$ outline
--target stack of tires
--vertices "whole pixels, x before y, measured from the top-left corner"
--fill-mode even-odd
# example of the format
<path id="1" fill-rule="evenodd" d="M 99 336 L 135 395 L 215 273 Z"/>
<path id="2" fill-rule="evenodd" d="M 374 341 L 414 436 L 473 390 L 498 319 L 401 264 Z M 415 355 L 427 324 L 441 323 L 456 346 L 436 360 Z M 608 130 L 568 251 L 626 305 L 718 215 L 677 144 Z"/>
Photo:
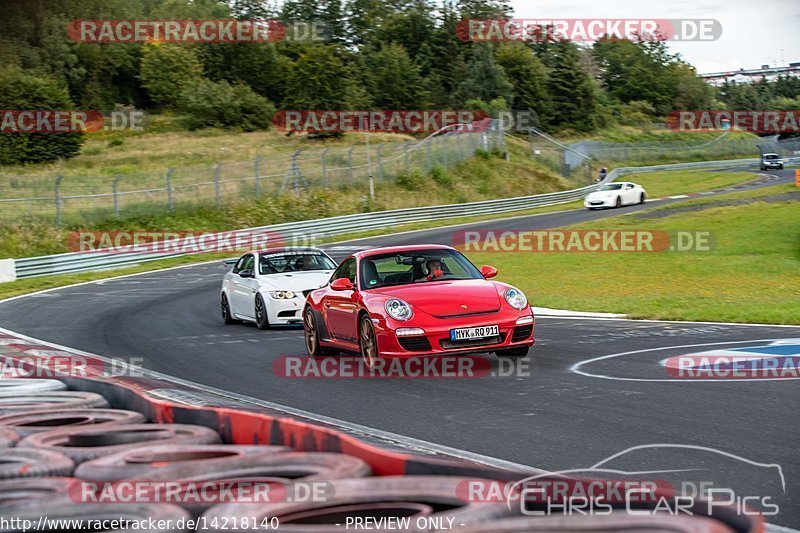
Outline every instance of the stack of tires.
<path id="1" fill-rule="evenodd" d="M 182 424 L 149 424 L 141 413 L 111 408 L 103 397 L 93 393 L 69 391 L 60 380 L 2 380 L 0 390 L 0 516 L 18 518 L 17 527 L 4 527 L 2 531 L 21 531 L 24 519 L 35 523 L 44 515 L 49 521 L 115 519 L 159 522 L 172 525 L 157 531 L 278 529 L 288 531 L 341 531 L 344 520 L 387 517 L 454 517 L 461 524 L 510 515 L 505 505 L 470 502 L 456 494 L 462 478 L 427 476 L 403 477 L 371 477 L 371 468 L 359 458 L 342 454 L 322 452 L 298 452 L 283 446 L 223 444 L 218 433 L 207 427 Z M 279 488 L 277 498 L 262 501 L 222 499 L 212 491 L 206 499 L 189 498 L 200 486 L 207 488 L 210 481 L 219 491 L 224 483 L 260 483 Z M 139 491 L 139 487 L 154 487 L 161 483 L 173 489 L 167 501 L 154 501 L 165 494 Z M 321 489 L 321 498 L 307 492 L 310 485 Z M 123 493 L 130 497 L 122 498 L 121 487 L 138 489 Z M 148 531 L 138 526 L 129 530 Z"/>
<path id="2" fill-rule="evenodd" d="M 106 398 L 94 393 L 69 391 L 60 380 L 4 379 L 0 381 L 0 518 L 0 532 L 19 532 L 32 529 L 79 530 L 90 524 L 95 529 L 122 531 L 255 531 L 272 530 L 309 533 L 330 533 L 357 529 L 373 531 L 459 531 L 463 533 L 549 531 L 617 531 L 621 530 L 725 533 L 735 530 L 713 519 L 636 517 L 616 513 L 606 517 L 525 517 L 517 507 L 501 502 L 472 501 L 463 487 L 469 478 L 445 476 L 373 476 L 369 465 L 355 456 L 323 452 L 299 452 L 283 446 L 224 444 L 216 430 L 195 424 L 150 424 L 140 412 L 109 408 Z M 267 492 L 249 492 L 246 497 L 231 489 L 249 485 L 269 488 Z M 71 525 L 64 520 L 82 521 L 83 526 Z M 738 531 L 749 531 L 745 524 Z M 49 521 L 42 526 L 41 516 Z"/>

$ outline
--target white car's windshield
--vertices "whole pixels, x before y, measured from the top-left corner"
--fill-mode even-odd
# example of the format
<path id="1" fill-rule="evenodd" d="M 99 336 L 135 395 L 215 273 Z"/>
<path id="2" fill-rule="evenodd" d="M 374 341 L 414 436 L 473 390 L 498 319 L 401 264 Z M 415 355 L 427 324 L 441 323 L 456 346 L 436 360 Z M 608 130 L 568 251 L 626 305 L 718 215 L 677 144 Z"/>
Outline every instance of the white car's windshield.
<path id="1" fill-rule="evenodd" d="M 605 185 L 599 190 L 603 191 L 614 190 L 618 190 L 622 189 L 622 184 L 607 184 L 609 185 Z"/>
<path id="2" fill-rule="evenodd" d="M 779 159 L 779 156 L 776 154 L 768 154 L 763 156 L 763 158 L 766 160 L 774 160 Z"/>
<path id="3" fill-rule="evenodd" d="M 263 275 L 279 273 L 308 271 L 331 270 L 336 268 L 335 263 L 326 255 L 321 252 L 313 251 L 297 251 L 295 252 L 265 253 L 259 255 L 259 273 Z"/>

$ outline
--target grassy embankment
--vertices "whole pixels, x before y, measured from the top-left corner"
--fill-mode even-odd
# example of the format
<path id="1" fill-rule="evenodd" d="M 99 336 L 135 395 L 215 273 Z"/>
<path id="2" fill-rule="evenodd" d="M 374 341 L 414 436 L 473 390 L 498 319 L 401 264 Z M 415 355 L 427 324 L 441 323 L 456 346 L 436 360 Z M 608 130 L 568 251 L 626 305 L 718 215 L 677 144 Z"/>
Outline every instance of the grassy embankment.
<path id="1" fill-rule="evenodd" d="M 689 201 L 653 210 L 659 215 L 635 214 L 574 226 L 569 229 L 706 231 L 711 233 L 713 245 L 711 251 L 644 253 L 471 253 L 470 258 L 478 264 L 491 264 L 499 269 L 502 278 L 514 284 L 527 293 L 535 305 L 586 311 L 624 313 L 636 318 L 681 320 L 800 324 L 800 213 L 797 196 L 777 201 L 763 201 L 766 197 L 798 190 L 792 184 Z M 737 204 L 733 205 L 714 205 L 720 202 Z"/>

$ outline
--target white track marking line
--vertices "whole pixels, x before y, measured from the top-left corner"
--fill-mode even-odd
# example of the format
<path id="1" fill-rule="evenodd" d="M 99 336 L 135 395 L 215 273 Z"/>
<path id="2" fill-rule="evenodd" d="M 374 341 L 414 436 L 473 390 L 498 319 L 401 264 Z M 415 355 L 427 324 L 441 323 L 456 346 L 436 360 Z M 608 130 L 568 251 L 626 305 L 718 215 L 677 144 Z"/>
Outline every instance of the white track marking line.
<path id="1" fill-rule="evenodd" d="M 790 528 L 778 525 L 772 524 L 766 524 L 766 533 L 800 533 L 800 530 Z"/>
<path id="2" fill-rule="evenodd" d="M 756 339 L 744 341 L 734 341 L 696 344 L 669 346 L 623 352 L 601 356 L 581 361 L 571 366 L 568 371 L 587 377 L 620 381 L 645 382 L 677 382 L 682 383 L 705 382 L 727 383 L 734 382 L 773 381 L 786 381 L 795 380 L 800 378 L 764 378 L 742 379 L 672 379 L 630 378 L 611 376 L 600 374 L 594 374 L 587 371 L 579 370 L 582 366 L 603 360 L 620 357 L 628 355 L 672 349 L 694 348 L 699 347 L 768 342 L 783 340 L 783 338 L 773 338 L 769 339 Z"/>
<path id="3" fill-rule="evenodd" d="M 760 327 L 781 328 L 800 328 L 800 325 L 782 324 L 739 323 L 723 322 L 693 321 L 660 320 L 650 319 L 611 318 L 602 317 L 576 316 L 542 315 L 540 314 L 535 318 L 543 318 L 577 320 L 612 321 L 622 321 L 642 323 L 684 324 L 720 325 L 735 326 Z"/>

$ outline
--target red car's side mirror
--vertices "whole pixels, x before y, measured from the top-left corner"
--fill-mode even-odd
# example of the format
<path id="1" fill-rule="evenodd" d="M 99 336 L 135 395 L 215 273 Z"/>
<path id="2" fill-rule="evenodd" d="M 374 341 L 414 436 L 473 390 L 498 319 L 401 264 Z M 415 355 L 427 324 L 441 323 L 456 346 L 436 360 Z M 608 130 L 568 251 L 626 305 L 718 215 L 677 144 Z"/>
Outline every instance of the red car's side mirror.
<path id="1" fill-rule="evenodd" d="M 354 290 L 354 284 L 347 278 L 338 278 L 331 283 L 331 289 L 335 291 L 339 291 Z"/>
<path id="2" fill-rule="evenodd" d="M 485 279 L 489 279 L 495 277 L 498 273 L 497 269 L 493 267 L 488 265 L 485 265 L 481 267 L 481 273 Z"/>

